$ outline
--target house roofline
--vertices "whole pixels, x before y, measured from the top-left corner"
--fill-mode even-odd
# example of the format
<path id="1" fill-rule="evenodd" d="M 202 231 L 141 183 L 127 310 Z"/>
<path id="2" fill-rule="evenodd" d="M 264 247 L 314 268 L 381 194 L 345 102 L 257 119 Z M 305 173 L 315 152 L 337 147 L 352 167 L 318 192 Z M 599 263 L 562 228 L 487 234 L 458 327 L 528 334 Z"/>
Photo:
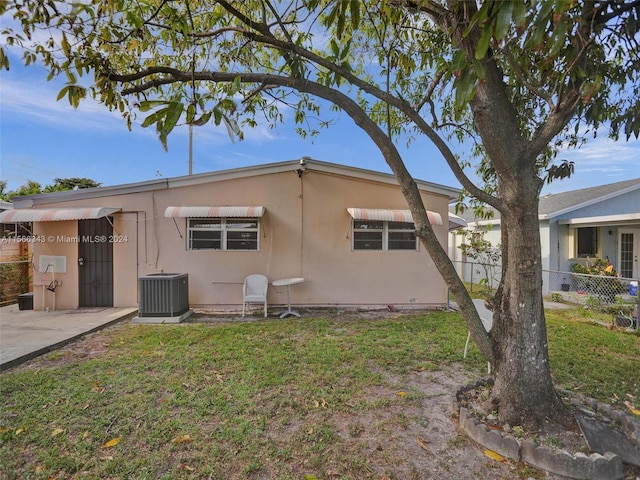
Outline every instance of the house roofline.
<path id="1" fill-rule="evenodd" d="M 629 187 L 613 192 L 604 195 L 598 196 L 583 202 L 552 212 L 545 214 L 541 214 L 538 218 L 546 220 L 583 208 L 587 207 L 606 200 L 640 189 L 640 183 L 630 186 Z"/>
<path id="2" fill-rule="evenodd" d="M 299 159 L 254 166 L 243 167 L 203 173 L 110 186 L 16 197 L 12 198 L 14 208 L 30 208 L 34 206 L 49 203 L 60 202 L 129 194 L 155 190 L 161 190 L 174 187 L 191 186 L 214 181 L 216 182 L 246 177 L 279 173 L 288 171 L 295 172 L 301 169 L 351 177 L 389 184 L 398 185 L 397 179 L 391 174 L 365 169 L 326 162 L 303 157 L 305 161 L 304 167 Z M 451 199 L 459 197 L 460 189 L 421 180 L 415 180 L 419 189 L 446 196 Z"/>

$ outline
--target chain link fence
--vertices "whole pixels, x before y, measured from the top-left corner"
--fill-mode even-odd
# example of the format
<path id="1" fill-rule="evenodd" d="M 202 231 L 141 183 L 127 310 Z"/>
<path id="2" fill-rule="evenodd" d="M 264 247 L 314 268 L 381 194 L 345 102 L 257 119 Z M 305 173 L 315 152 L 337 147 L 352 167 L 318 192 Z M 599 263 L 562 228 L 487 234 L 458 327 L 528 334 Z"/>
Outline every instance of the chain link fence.
<path id="1" fill-rule="evenodd" d="M 582 306 L 611 316 L 617 326 L 639 330 L 638 313 L 640 309 L 640 295 L 638 291 L 638 279 L 620 277 L 609 275 L 597 275 L 569 272 L 543 270 L 543 294 L 548 301 L 557 302 L 578 306 Z M 501 264 L 486 264 L 474 262 L 453 262 L 463 282 L 469 283 L 471 291 L 493 291 L 499 284 L 501 277 Z"/>

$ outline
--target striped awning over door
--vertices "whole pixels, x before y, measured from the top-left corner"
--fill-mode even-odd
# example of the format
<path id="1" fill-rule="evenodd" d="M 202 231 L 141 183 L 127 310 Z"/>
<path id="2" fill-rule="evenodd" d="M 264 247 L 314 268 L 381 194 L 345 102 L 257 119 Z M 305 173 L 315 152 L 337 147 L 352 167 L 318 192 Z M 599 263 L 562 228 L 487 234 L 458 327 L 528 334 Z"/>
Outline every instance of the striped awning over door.
<path id="1" fill-rule="evenodd" d="M 74 208 L 56 208 L 34 209 L 12 209 L 0 212 L 0 223 L 37 222 L 62 221 L 96 219 L 108 216 L 121 210 L 120 208 L 97 207 L 76 207 Z"/>

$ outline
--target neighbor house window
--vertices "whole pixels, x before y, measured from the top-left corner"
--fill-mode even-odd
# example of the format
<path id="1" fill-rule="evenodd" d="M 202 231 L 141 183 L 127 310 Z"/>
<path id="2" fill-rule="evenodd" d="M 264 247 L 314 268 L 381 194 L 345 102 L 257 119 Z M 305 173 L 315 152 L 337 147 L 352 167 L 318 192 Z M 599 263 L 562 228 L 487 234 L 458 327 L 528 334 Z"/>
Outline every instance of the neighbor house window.
<path id="1" fill-rule="evenodd" d="M 413 223 L 408 222 L 375 221 L 367 220 L 353 220 L 353 250 L 417 250 L 417 239 L 415 235 L 415 227 Z"/>
<path id="2" fill-rule="evenodd" d="M 0 223 L 0 237 L 7 238 L 15 237 L 32 236 L 32 224 L 29 222 L 20 222 L 18 223 Z"/>
<path id="3" fill-rule="evenodd" d="M 598 229 L 595 227 L 583 227 L 576 229 L 576 252 L 578 258 L 593 257 L 598 256 Z"/>
<path id="4" fill-rule="evenodd" d="M 222 217 L 218 218 L 188 218 L 188 250 L 197 250 L 254 251 L 258 251 L 259 225 L 258 218 L 231 218 Z"/>

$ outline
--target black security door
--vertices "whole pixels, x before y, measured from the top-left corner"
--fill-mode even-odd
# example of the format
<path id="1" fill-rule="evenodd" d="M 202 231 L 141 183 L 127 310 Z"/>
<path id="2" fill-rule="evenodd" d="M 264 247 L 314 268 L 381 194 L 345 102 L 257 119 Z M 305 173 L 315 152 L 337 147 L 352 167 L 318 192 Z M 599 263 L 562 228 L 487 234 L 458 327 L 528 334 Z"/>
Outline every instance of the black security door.
<path id="1" fill-rule="evenodd" d="M 111 240 L 113 233 L 111 219 L 107 217 L 93 220 L 82 220 L 78 221 L 79 243 L 78 253 L 79 271 L 79 307 L 113 307 L 113 244 Z"/>

